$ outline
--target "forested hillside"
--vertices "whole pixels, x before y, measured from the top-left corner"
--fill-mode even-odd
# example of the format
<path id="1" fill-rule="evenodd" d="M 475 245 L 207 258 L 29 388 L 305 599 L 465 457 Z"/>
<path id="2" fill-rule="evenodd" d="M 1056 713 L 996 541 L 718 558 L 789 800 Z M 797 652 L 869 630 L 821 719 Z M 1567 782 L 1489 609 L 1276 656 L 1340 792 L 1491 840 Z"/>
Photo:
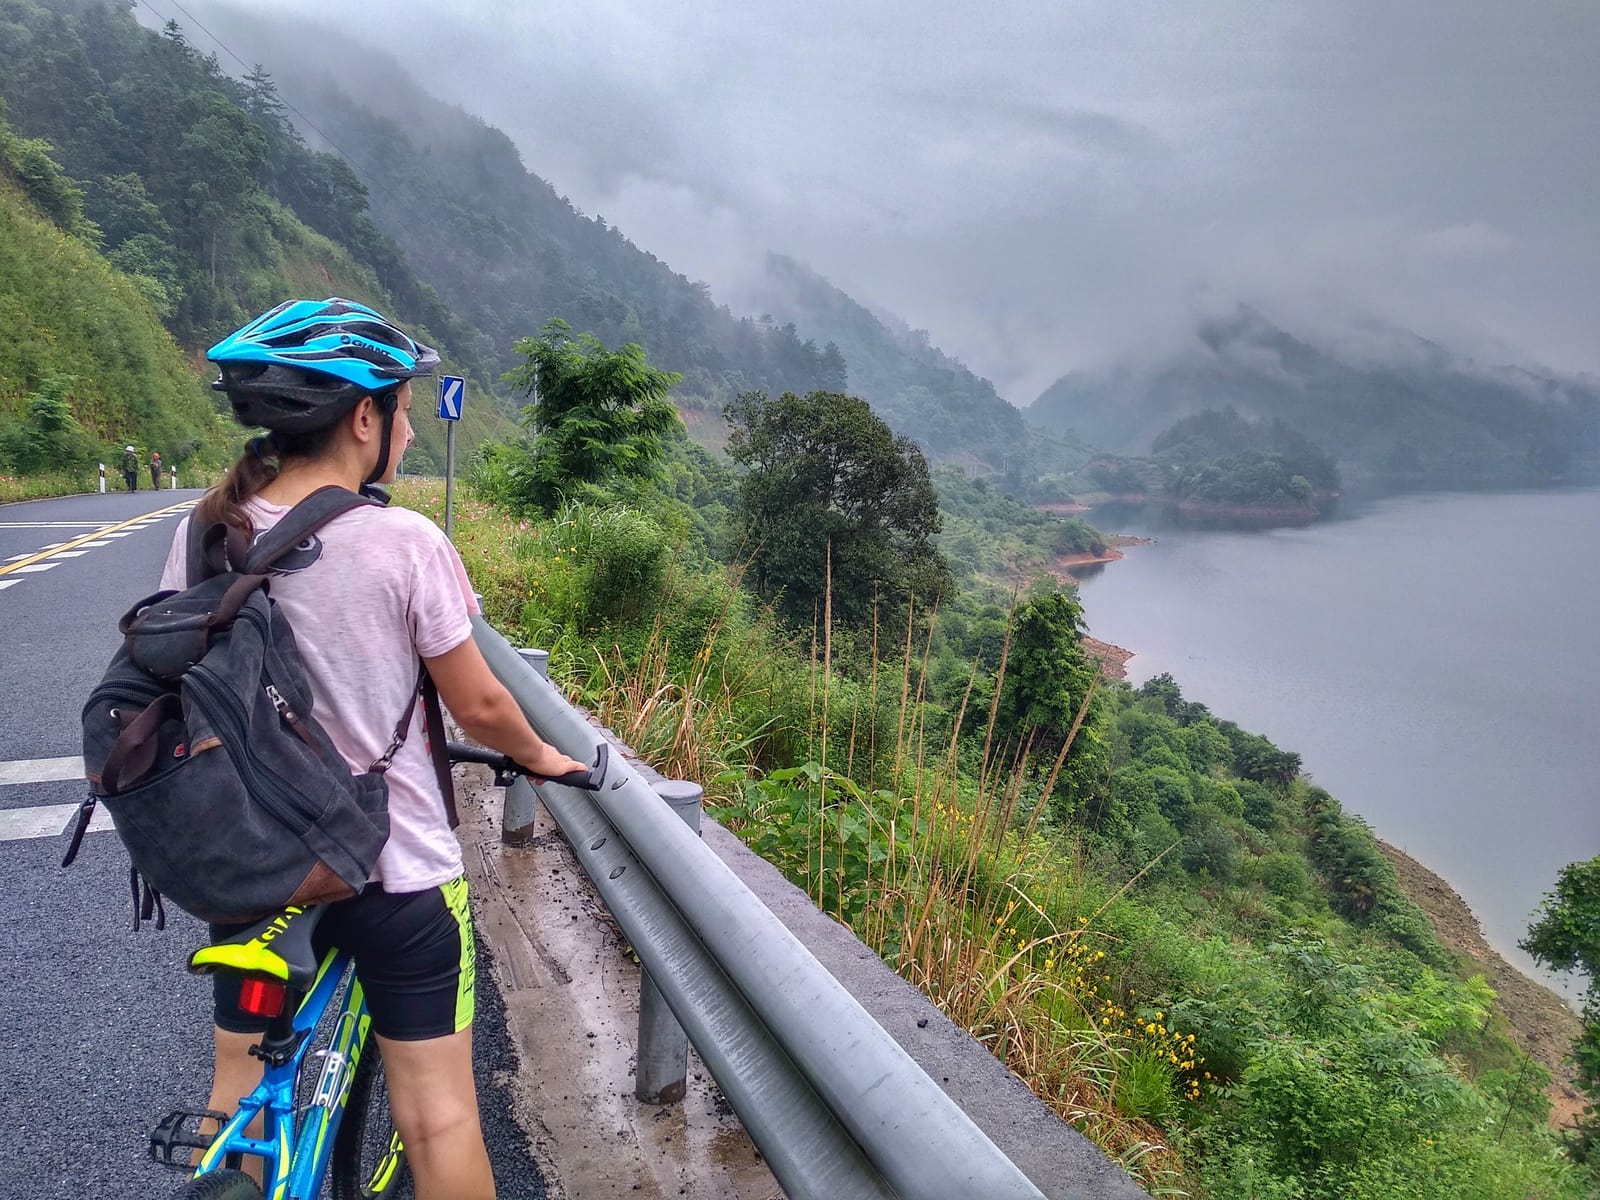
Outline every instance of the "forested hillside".
<path id="1" fill-rule="evenodd" d="M 1188 348 L 1164 362 L 1099 373 L 1072 373 L 1049 387 L 1028 412 L 1040 428 L 1071 432 L 1116 453 L 1143 453 L 1163 430 L 1202 411 L 1230 408 L 1259 421 L 1277 421 L 1335 455 L 1347 482 L 1383 488 L 1532 485 L 1593 479 L 1600 475 L 1600 381 L 1562 379 L 1530 370 L 1484 367 L 1418 338 L 1392 331 L 1359 351 L 1336 351 L 1292 335 L 1255 310 L 1242 307 L 1232 315 L 1202 323 Z"/>
<path id="2" fill-rule="evenodd" d="M 881 319 L 796 264 L 774 260 L 776 320 L 738 316 L 597 216 L 586 216 L 525 165 L 506 134 L 426 94 L 399 63 L 321 30 L 313 43 L 268 20 L 224 8 L 202 10 L 207 29 L 248 52 L 252 65 L 203 51 L 178 24 L 148 31 L 122 0 L 0 0 L 0 49 L 9 65 L 0 86 L 20 133 L 47 141 L 69 177 L 81 181 L 85 213 L 108 260 L 130 277 L 182 346 L 192 352 L 286 293 L 349 295 L 389 311 L 443 349 L 448 367 L 472 377 L 475 393 L 496 395 L 501 415 L 515 410 L 499 376 L 519 364 L 512 345 L 557 316 L 608 345 L 640 343 L 652 362 L 683 377 L 673 396 L 681 410 L 710 410 L 691 427 L 708 444 L 721 444 L 720 408 L 743 392 L 856 392 L 935 457 L 1001 475 L 1009 491 L 1056 496 L 1063 475 L 1089 457 L 1077 444 L 1028 435 L 1019 413 L 983 380 L 930 345 L 926 336 Z M 410 465 L 427 471 L 443 464 L 439 433 L 426 422 Z M 502 425 L 476 405 L 462 428 L 469 446 Z"/>
<path id="3" fill-rule="evenodd" d="M 782 255 L 768 255 L 762 281 L 754 293 L 759 308 L 781 322 L 792 322 L 803 335 L 838 345 L 849 368 L 849 390 L 865 398 L 896 431 L 919 442 L 932 456 L 998 472 L 1019 494 L 1039 476 L 1063 475 L 1087 461 L 1088 452 L 1071 438 L 1042 436 L 1038 430 L 1029 430 L 1019 409 L 998 395 L 993 385 L 932 345 L 926 331 L 915 331 L 891 318 L 880 317 L 804 265 Z"/>
<path id="4" fill-rule="evenodd" d="M 196 458 L 220 458 L 224 441 L 214 407 L 152 305 L 133 280 L 110 265 L 95 249 L 93 227 L 83 218 L 81 194 L 50 157 L 46 144 L 17 136 L 8 125 L 0 103 L 0 331 L 0 474 L 52 475 L 80 486 L 88 484 L 98 462 L 118 462 L 123 444 L 160 448 L 169 464 L 181 466 Z"/>
<path id="5" fill-rule="evenodd" d="M 496 383 L 478 343 L 366 214 L 366 190 L 338 157 L 311 151 L 287 123 L 271 82 L 260 74 L 239 82 L 224 75 L 214 57 L 199 53 L 175 25 L 159 36 L 138 26 L 124 5 L 58 0 L 49 7 L 26 0 L 0 0 L 0 90 L 17 133 L 41 141 L 82 194 L 83 238 L 132 283 L 148 311 L 158 314 L 180 346 L 192 353 L 287 294 L 345 295 L 389 310 L 442 348 L 447 366 L 473 376 L 484 392 Z M 443 464 L 443 435 L 435 422 L 421 422 L 410 462 L 414 470 Z M 509 422 L 481 404 L 470 408 L 461 432 L 468 448 Z M 29 375 L 5 376 L 7 389 L 30 391 L 39 381 Z"/>
<path id="6" fill-rule="evenodd" d="M 196 10 L 215 33 L 259 59 L 309 126 L 301 131 L 337 147 L 368 187 L 372 219 L 477 334 L 482 355 L 499 371 L 515 366 L 510 344 L 555 316 L 611 345 L 641 344 L 652 362 L 684 376 L 676 396 L 680 405 L 717 408 L 744 390 L 808 392 L 845 386 L 845 363 L 837 351 L 800 338 L 792 327 L 770 328 L 715 303 L 706 284 L 691 281 L 633 243 L 600 216 L 584 215 L 525 164 L 508 136 L 478 118 L 434 99 L 413 82 L 407 66 L 322 26 L 313 40 L 284 24 L 227 7 L 207 6 Z"/>

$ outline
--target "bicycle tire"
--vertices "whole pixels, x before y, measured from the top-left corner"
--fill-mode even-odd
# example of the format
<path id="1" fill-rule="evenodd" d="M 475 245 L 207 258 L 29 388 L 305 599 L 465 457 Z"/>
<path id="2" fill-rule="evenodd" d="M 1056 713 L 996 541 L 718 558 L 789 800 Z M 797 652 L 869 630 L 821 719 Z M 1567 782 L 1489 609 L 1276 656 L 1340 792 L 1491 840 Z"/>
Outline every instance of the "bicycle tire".
<path id="1" fill-rule="evenodd" d="M 373 1200 L 394 1195 L 408 1170 L 398 1134 L 394 1131 L 381 1057 L 375 1042 L 369 1041 L 358 1065 L 334 1146 L 330 1171 L 334 1200 Z"/>
<path id="2" fill-rule="evenodd" d="M 251 1177 L 240 1171 L 225 1169 L 189 1179 L 180 1190 L 173 1194 L 172 1200 L 262 1200 L 262 1190 Z"/>

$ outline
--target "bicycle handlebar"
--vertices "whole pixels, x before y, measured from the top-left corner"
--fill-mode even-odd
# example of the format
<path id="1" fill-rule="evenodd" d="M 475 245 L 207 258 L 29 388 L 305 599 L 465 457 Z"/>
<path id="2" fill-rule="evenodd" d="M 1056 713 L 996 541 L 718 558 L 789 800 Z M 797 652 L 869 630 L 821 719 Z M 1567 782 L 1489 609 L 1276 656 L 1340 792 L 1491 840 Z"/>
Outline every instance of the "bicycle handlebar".
<path id="1" fill-rule="evenodd" d="M 514 777 L 522 776 L 590 791 L 598 790 L 604 778 L 608 762 L 609 743 L 602 741 L 597 746 L 596 757 L 592 766 L 582 771 L 576 771 L 553 777 L 538 776 L 506 755 L 496 751 L 455 742 L 446 742 L 447 755 L 452 763 L 475 763 L 490 766 L 495 772 L 497 786 L 506 786 Z"/>

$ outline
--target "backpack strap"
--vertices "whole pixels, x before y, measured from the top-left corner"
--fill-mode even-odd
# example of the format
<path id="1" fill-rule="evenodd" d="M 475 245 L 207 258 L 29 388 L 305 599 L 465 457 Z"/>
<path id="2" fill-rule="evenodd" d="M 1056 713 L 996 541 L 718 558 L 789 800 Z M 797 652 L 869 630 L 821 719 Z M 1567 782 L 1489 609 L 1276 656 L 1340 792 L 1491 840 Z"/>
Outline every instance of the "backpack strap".
<path id="1" fill-rule="evenodd" d="M 161 695 L 136 716 L 124 729 L 108 753 L 95 791 L 102 795 L 114 796 L 138 783 L 154 764 L 160 727 L 165 720 L 182 718 L 182 700 L 177 692 L 169 692 Z"/>
<path id="2" fill-rule="evenodd" d="M 386 505 L 387 498 L 355 493 L 335 485 L 328 485 L 318 489 L 300 501 L 275 525 L 252 544 L 248 535 L 237 527 L 219 522 L 205 527 L 190 517 L 187 538 L 187 581 L 190 586 L 229 570 L 262 575 L 273 562 L 331 520 L 356 507 Z"/>
<path id="3" fill-rule="evenodd" d="M 244 531 L 220 522 L 207 526 L 199 524 L 191 514 L 187 531 L 186 564 L 186 585 L 191 586 L 229 570 L 231 561 L 242 562 L 249 551 L 249 540 Z"/>
<path id="4" fill-rule="evenodd" d="M 447 746 L 447 737 L 437 687 L 425 668 L 421 691 L 423 700 L 429 751 L 451 830 L 460 825 Z"/>
<path id="5" fill-rule="evenodd" d="M 380 506 L 377 501 L 335 485 L 327 485 L 313 492 L 298 503 L 252 545 L 242 560 L 234 559 L 236 568 L 251 574 L 262 574 L 275 561 L 328 522 L 357 507 Z M 234 548 L 229 545 L 230 558 Z"/>
<path id="6" fill-rule="evenodd" d="M 419 668 L 417 685 L 384 753 L 369 766 L 369 770 L 379 774 L 387 772 L 395 756 L 406 740 L 419 698 L 423 701 L 428 750 L 451 829 L 459 825 L 443 718 L 436 686 L 424 665 Z"/>

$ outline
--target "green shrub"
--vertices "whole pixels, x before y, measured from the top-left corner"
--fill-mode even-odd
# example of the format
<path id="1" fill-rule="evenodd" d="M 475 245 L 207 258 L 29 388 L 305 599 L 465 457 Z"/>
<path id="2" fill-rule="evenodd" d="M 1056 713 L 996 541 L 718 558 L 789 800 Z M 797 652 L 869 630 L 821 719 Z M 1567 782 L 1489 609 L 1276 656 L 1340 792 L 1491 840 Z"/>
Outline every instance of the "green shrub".
<path id="1" fill-rule="evenodd" d="M 646 514 L 627 508 L 597 509 L 582 505 L 568 505 L 559 516 L 555 528 L 558 541 L 570 535 L 571 552 L 577 555 L 577 587 L 583 625 L 592 629 L 604 624 L 638 625 L 649 620 L 661 604 L 671 550 L 658 525 Z"/>
<path id="2" fill-rule="evenodd" d="M 67 401 L 73 381 L 70 377 L 50 377 L 25 402 L 25 415 L 19 419 L 0 419 L 0 466 L 24 474 L 52 471 L 72 471 L 94 461 L 96 446 L 74 417 Z"/>
<path id="3" fill-rule="evenodd" d="M 1229 883 L 1238 877 L 1241 852 L 1237 838 L 1223 821 L 1209 813 L 1204 813 L 1193 822 L 1180 850 L 1183 867 L 1193 876 L 1205 872 L 1216 882 Z"/>
<path id="4" fill-rule="evenodd" d="M 1310 876 L 1302 856 L 1294 853 L 1276 853 L 1263 857 L 1258 864 L 1257 869 L 1262 885 L 1274 895 L 1287 900 L 1302 900 L 1309 894 L 1311 886 Z"/>
<path id="5" fill-rule="evenodd" d="M 1240 778 L 1232 781 L 1232 785 L 1241 798 L 1243 818 L 1260 831 L 1271 833 L 1281 827 L 1283 822 L 1278 799 L 1271 789 L 1260 783 Z"/>

